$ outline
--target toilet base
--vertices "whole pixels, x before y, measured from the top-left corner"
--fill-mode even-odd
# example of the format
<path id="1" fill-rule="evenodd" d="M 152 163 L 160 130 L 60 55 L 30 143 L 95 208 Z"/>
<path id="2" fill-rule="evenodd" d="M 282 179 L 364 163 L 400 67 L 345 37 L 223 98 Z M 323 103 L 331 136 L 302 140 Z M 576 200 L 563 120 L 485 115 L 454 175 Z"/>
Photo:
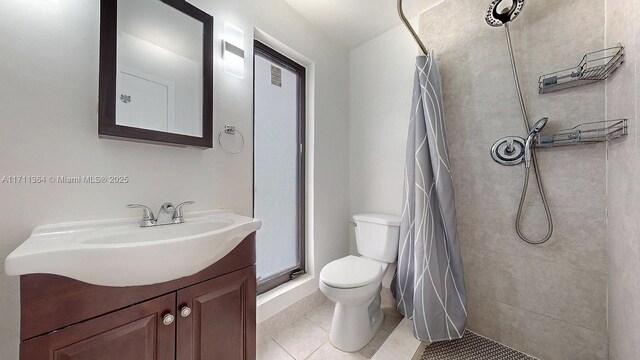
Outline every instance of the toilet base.
<path id="1" fill-rule="evenodd" d="M 379 307 L 379 302 L 376 310 L 372 316 L 370 314 L 371 307 L 357 306 L 350 306 L 338 303 L 335 307 L 329 339 L 333 346 L 345 352 L 354 352 L 363 348 L 374 336 L 384 321 L 384 314 Z"/>

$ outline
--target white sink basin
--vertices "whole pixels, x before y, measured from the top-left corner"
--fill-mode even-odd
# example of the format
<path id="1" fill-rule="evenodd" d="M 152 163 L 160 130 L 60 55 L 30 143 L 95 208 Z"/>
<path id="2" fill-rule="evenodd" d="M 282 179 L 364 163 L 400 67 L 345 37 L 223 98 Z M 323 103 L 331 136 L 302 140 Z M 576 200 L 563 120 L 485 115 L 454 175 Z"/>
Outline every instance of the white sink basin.
<path id="1" fill-rule="evenodd" d="M 145 228 L 139 227 L 139 218 L 69 223 L 43 226 L 34 229 L 30 237 L 5 259 L 5 274 L 12 275 L 43 273 L 61 275 L 88 283 L 106 286 L 133 286 L 155 284 L 194 274 L 213 264 L 229 253 L 248 235 L 261 227 L 261 221 L 238 215 L 226 210 L 212 210 L 184 214 L 186 223 Z"/>

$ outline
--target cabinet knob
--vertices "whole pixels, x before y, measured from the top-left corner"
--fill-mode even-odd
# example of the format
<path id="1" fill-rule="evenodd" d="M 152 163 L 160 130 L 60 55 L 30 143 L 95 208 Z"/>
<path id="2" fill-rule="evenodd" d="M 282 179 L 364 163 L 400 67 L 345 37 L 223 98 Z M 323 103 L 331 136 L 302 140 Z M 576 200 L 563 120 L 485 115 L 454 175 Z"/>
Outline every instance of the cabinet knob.
<path id="1" fill-rule="evenodd" d="M 165 314 L 163 318 L 163 324 L 166 325 L 170 325 L 174 322 L 175 318 L 174 316 L 170 314 Z"/>
<path id="2" fill-rule="evenodd" d="M 187 306 L 185 306 L 181 308 L 180 311 L 181 316 L 184 318 L 188 317 L 191 314 L 192 310 Z"/>

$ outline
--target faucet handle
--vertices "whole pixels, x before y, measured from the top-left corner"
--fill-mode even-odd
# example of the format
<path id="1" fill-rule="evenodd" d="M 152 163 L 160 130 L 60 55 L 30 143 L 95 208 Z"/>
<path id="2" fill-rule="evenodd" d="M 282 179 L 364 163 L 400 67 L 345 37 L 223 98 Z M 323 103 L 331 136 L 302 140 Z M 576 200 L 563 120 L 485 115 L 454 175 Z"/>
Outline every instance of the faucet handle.
<path id="1" fill-rule="evenodd" d="M 148 207 L 144 205 L 138 204 L 127 204 L 126 207 L 129 208 L 138 208 L 143 210 L 143 217 L 141 221 L 141 226 L 150 226 L 155 219 L 154 215 L 151 209 Z"/>
<path id="2" fill-rule="evenodd" d="M 194 201 L 186 201 L 179 204 L 175 207 L 174 219 L 181 223 L 184 222 L 182 207 L 185 205 L 192 205 L 196 202 Z"/>

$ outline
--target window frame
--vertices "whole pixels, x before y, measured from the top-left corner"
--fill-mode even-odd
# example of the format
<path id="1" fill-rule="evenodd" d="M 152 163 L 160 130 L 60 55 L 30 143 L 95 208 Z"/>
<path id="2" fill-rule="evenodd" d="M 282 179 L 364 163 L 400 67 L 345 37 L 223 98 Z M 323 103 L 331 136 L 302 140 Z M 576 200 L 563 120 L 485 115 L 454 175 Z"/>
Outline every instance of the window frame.
<path id="1" fill-rule="evenodd" d="M 254 40 L 253 71 L 254 78 L 253 89 L 254 100 L 253 105 L 253 144 L 255 145 L 255 58 L 260 56 L 279 65 L 293 72 L 298 76 L 297 93 L 298 100 L 297 113 L 297 141 L 299 148 L 297 159 L 297 182 L 296 187 L 297 195 L 297 233 L 299 262 L 296 267 L 290 269 L 257 283 L 257 293 L 261 294 L 269 291 L 292 280 L 301 275 L 306 273 L 306 151 L 306 68 L 293 60 L 258 40 Z M 255 189 L 255 146 L 253 150 L 253 188 Z M 252 195 L 253 214 L 255 218 L 255 190 Z"/>

